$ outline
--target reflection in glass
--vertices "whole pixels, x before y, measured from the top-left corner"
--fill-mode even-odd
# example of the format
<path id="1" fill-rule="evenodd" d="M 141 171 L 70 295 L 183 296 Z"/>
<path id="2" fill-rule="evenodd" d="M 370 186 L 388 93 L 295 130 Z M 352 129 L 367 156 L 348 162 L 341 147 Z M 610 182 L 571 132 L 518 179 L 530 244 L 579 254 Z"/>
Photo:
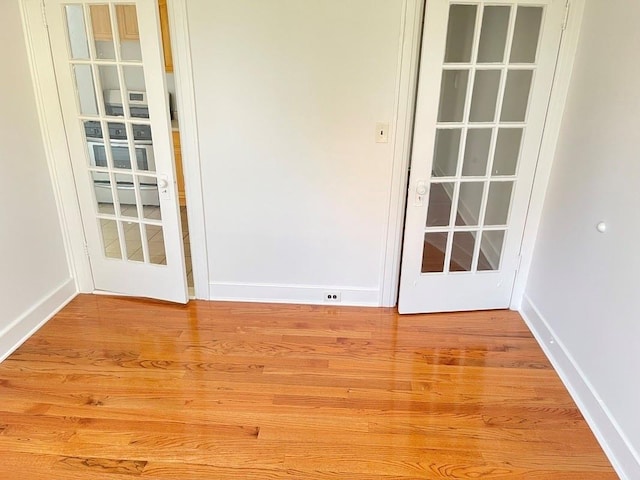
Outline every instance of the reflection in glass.
<path id="1" fill-rule="evenodd" d="M 506 122 L 521 122 L 525 121 L 529 99 L 529 95 L 531 87 L 533 72 L 532 70 L 511 70 L 508 72 L 501 115 L 501 121 Z"/>
<path id="2" fill-rule="evenodd" d="M 535 63 L 541 25 L 543 9 L 542 7 L 531 7 L 519 6 L 518 9 L 516 19 L 510 59 L 510 63 Z"/>
<path id="3" fill-rule="evenodd" d="M 467 63 L 471 61 L 471 57 L 477 9 L 476 5 L 452 5 L 449 11 L 449 15 L 445 56 L 445 62 L 463 62 Z"/>
<path id="4" fill-rule="evenodd" d="M 443 272 L 444 268 L 445 255 L 448 236 L 448 232 L 430 232 L 425 234 L 421 272 L 426 273 Z"/>
<path id="5" fill-rule="evenodd" d="M 117 225 L 114 220 L 98 219 L 100 226 L 100 231 L 102 236 L 105 256 L 108 258 L 122 259 L 121 249 Z"/>
<path id="6" fill-rule="evenodd" d="M 477 232 L 455 232 L 453 238 L 452 248 L 449 269 L 451 271 L 471 271 L 476 237 Z"/>
<path id="7" fill-rule="evenodd" d="M 123 217 L 138 218 L 137 204 L 136 200 L 134 179 L 132 175 L 124 174 L 116 174 L 115 177 L 117 184 L 117 191 L 120 208 L 120 213 Z"/>
<path id="8" fill-rule="evenodd" d="M 429 201 L 426 225 L 427 227 L 442 226 L 448 226 L 450 223 L 450 217 L 452 205 L 452 200 L 454 187 L 455 183 L 432 183 L 430 187 Z"/>
<path id="9" fill-rule="evenodd" d="M 462 175 L 465 176 L 482 176 L 486 175 L 487 164 L 491 143 L 492 129 L 488 128 L 478 129 L 473 129 L 469 128 L 467 132 L 467 137 L 466 142 Z"/>
<path id="10" fill-rule="evenodd" d="M 473 226 L 478 225 L 479 221 L 482 198 L 484 187 L 484 182 L 464 182 L 460 184 L 460 189 L 458 201 L 456 220 L 455 222 L 457 226 Z"/>
<path id="11" fill-rule="evenodd" d="M 162 227 L 154 225 L 146 225 L 146 230 L 150 264 L 166 265 L 166 256 L 163 232 Z"/>
<path id="12" fill-rule="evenodd" d="M 510 10 L 510 6 L 488 6 L 484 8 L 481 33 L 479 44 L 477 62 L 482 63 L 503 62 L 509 24 Z"/>
<path id="13" fill-rule="evenodd" d="M 105 172 L 91 172 L 93 183 L 97 208 L 97 212 L 100 214 L 106 214 L 115 215 L 113 200 L 113 195 L 109 173 Z"/>
<path id="14" fill-rule="evenodd" d="M 450 176 L 454 176 L 456 172 L 458 160 L 461 134 L 461 129 L 437 129 L 436 134 L 434 157 L 432 172 L 433 176 L 437 177 Z"/>
<path id="15" fill-rule="evenodd" d="M 490 226 L 497 225 L 506 225 L 507 223 L 510 206 L 513 187 L 513 182 L 491 182 L 488 195 L 485 217 L 484 225 Z"/>
<path id="16" fill-rule="evenodd" d="M 477 270 L 482 271 L 499 270 L 504 241 L 505 231 L 503 230 L 499 230 L 495 231 L 483 231 L 480 249 L 480 258 L 479 258 Z"/>
<path id="17" fill-rule="evenodd" d="M 96 57 L 99 59 L 115 59 L 115 53 L 112 30 L 112 24 L 109 7 L 108 5 L 90 5 L 90 11 L 91 21 L 95 45 Z"/>
<path id="18" fill-rule="evenodd" d="M 518 162 L 523 131 L 521 128 L 501 128 L 498 133 L 495 153 L 492 171 L 492 175 L 497 176 L 515 175 Z"/>
<path id="19" fill-rule="evenodd" d="M 137 222 L 122 222 L 123 229 L 124 233 L 126 250 L 127 254 L 127 259 L 140 262 L 144 261 L 144 256 L 142 248 L 142 244 L 140 226 Z"/>
<path id="20" fill-rule="evenodd" d="M 77 91 L 80 110 L 82 115 L 97 115 L 98 111 L 94 85 L 94 81 L 92 69 L 90 65 L 73 65 L 73 68 Z"/>
<path id="21" fill-rule="evenodd" d="M 111 116 L 118 116 L 120 117 L 124 115 L 120 106 L 122 102 L 120 92 L 119 93 L 120 87 L 117 69 L 117 67 L 112 65 L 100 65 L 98 68 L 103 95 L 104 107 L 106 115 Z"/>
<path id="22" fill-rule="evenodd" d="M 469 72 L 468 70 L 444 70 L 442 74 L 442 80 L 438 119 L 439 122 L 461 122 L 463 118 Z"/>
<path id="23" fill-rule="evenodd" d="M 496 105 L 497 101 L 501 74 L 501 70 L 477 70 L 475 77 L 469 121 L 474 122 L 493 122 L 495 118 Z"/>
<path id="24" fill-rule="evenodd" d="M 71 54 L 71 59 L 89 59 L 90 57 L 85 26 L 83 6 L 76 4 L 74 5 L 66 5 L 65 9 Z"/>

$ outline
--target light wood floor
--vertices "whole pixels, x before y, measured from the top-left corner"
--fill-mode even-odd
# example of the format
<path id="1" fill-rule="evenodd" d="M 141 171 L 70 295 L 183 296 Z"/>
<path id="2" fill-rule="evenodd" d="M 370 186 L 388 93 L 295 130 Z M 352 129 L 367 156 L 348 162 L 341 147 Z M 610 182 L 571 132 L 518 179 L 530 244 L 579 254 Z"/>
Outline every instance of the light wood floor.
<path id="1" fill-rule="evenodd" d="M 182 307 L 147 301 L 81 295 L 0 365 L 0 478 L 25 480 L 220 479 L 551 479 L 600 480 L 617 478 L 571 398 L 518 315 L 507 311 L 430 315 L 398 316 L 392 310 L 197 302 Z"/>

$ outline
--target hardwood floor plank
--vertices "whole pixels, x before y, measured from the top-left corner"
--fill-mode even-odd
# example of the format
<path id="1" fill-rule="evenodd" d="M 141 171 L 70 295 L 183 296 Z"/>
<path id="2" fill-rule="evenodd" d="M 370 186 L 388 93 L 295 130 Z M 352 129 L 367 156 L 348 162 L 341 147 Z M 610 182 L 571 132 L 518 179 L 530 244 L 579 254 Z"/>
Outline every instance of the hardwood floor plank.
<path id="1" fill-rule="evenodd" d="M 200 302 L 178 305 L 128 298 L 80 295 L 0 365 L 0 478 L 57 479 L 199 479 L 409 480 L 414 479 L 605 480 L 618 478 L 570 396 L 517 313 L 509 311 L 400 316 L 390 309 Z"/>

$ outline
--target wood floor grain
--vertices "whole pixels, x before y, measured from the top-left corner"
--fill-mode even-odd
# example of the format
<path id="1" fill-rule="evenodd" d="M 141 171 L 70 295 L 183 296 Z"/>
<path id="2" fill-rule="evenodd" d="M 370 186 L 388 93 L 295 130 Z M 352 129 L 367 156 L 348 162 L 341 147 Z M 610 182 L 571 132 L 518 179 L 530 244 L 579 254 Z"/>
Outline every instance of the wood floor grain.
<path id="1" fill-rule="evenodd" d="M 149 301 L 98 296 L 79 296 L 0 365 L 0 479 L 119 479 L 323 479 L 530 479 L 603 480 L 618 479 L 570 396 L 517 313 L 507 311 L 401 316 L 388 309 L 198 302 L 179 306 Z"/>

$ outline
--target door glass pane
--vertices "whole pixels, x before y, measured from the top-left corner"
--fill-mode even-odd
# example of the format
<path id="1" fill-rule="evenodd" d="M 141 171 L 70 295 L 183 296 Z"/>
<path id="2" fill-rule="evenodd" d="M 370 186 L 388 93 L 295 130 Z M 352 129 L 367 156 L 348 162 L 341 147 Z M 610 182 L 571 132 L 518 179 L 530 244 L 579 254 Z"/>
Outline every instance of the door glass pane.
<path id="1" fill-rule="evenodd" d="M 92 172 L 92 176 L 97 207 L 97 212 L 100 214 L 106 214 L 115 215 L 112 188 L 112 186 L 109 173 L 105 172 Z"/>
<path id="2" fill-rule="evenodd" d="M 107 258 L 111 258 L 122 259 L 120 243 L 117 224 L 114 220 L 98 219 L 98 220 L 103 241 L 104 253 Z"/>
<path id="3" fill-rule="evenodd" d="M 161 226 L 151 225 L 146 225 L 146 231 L 148 244 L 150 264 L 166 265 L 166 256 L 163 232 Z"/>
<path id="4" fill-rule="evenodd" d="M 462 182 L 460 186 L 456 219 L 456 226 L 473 226 L 478 225 L 479 221 L 481 204 L 484 187 L 485 182 Z"/>
<path id="5" fill-rule="evenodd" d="M 501 121 L 506 122 L 521 122 L 525 121 L 533 75 L 533 70 L 511 70 L 508 72 L 505 90 L 501 117 Z"/>
<path id="6" fill-rule="evenodd" d="M 116 5 L 116 11 L 121 52 L 121 58 L 126 61 L 141 61 L 142 57 L 140 43 L 136 7 L 135 5 Z"/>
<path id="7" fill-rule="evenodd" d="M 448 236 L 448 232 L 430 232 L 425 234 L 423 250 L 422 266 L 421 271 L 424 273 L 443 272 L 444 268 L 445 255 Z"/>
<path id="8" fill-rule="evenodd" d="M 94 80 L 91 65 L 74 65 L 73 67 L 79 106 L 81 114 L 90 116 L 97 115 L 98 111 L 94 85 Z"/>
<path id="9" fill-rule="evenodd" d="M 144 176 L 137 176 L 142 203 L 144 207 L 159 207 L 160 204 L 156 178 Z M 160 209 L 158 208 L 156 213 L 157 219 L 160 219 Z"/>
<path id="10" fill-rule="evenodd" d="M 517 13 L 511 52 L 510 59 L 510 63 L 535 63 L 540 33 L 543 11 L 543 7 L 529 7 L 519 6 Z"/>
<path id="11" fill-rule="evenodd" d="M 433 177 L 455 176 L 458 162 L 461 133 L 461 129 L 438 129 L 436 133 L 434 160 L 432 170 Z"/>
<path id="12" fill-rule="evenodd" d="M 488 226 L 499 225 L 506 225 L 508 219 L 508 215 L 510 207 L 513 187 L 513 182 L 491 182 L 488 195 L 485 218 L 484 224 Z"/>
<path id="13" fill-rule="evenodd" d="M 450 216 L 451 212 L 454 183 L 432 183 L 430 189 L 426 227 L 442 226 L 448 226 L 450 223 Z"/>
<path id="14" fill-rule="evenodd" d="M 511 8 L 508 6 L 488 6 L 484 8 L 481 33 L 478 51 L 478 63 L 482 63 L 503 62 L 508 30 L 510 13 Z"/>
<path id="15" fill-rule="evenodd" d="M 491 143 L 492 129 L 487 128 L 481 129 L 468 129 L 466 142 L 462 175 L 465 176 L 482 176 L 486 175 L 487 165 Z"/>
<path id="16" fill-rule="evenodd" d="M 445 53 L 445 62 L 470 62 L 471 58 L 477 8 L 475 5 L 451 5 L 449 13 L 446 48 Z"/>
<path id="17" fill-rule="evenodd" d="M 117 67 L 112 65 L 100 65 L 98 68 L 99 72 L 104 104 L 104 110 L 106 115 L 120 117 L 124 116 L 124 114 L 121 107 L 122 101 L 120 93 L 120 86 Z"/>
<path id="18" fill-rule="evenodd" d="M 442 82 L 438 118 L 438 122 L 461 122 L 463 119 L 466 96 L 469 70 L 445 70 L 442 74 Z"/>
<path id="19" fill-rule="evenodd" d="M 145 94 L 146 90 L 144 73 L 142 67 L 134 66 L 123 66 L 123 72 L 124 80 L 126 85 L 128 102 L 132 118 L 149 118 L 148 111 L 145 107 Z"/>
<path id="20" fill-rule="evenodd" d="M 90 57 L 86 33 L 86 29 L 84 17 L 84 11 L 82 5 L 66 5 L 65 9 L 67 24 L 69 39 L 69 43 L 71 54 L 71 58 L 76 59 L 89 59 Z"/>
<path id="21" fill-rule="evenodd" d="M 113 168 L 127 170 L 132 170 L 126 124 L 120 123 L 115 123 L 111 122 L 108 124 L 109 132 L 109 142 L 113 164 Z"/>
<path id="22" fill-rule="evenodd" d="M 140 226 L 137 222 L 122 222 L 125 240 L 127 256 L 128 260 L 143 262 L 144 260 L 144 256 L 142 248 L 142 244 Z"/>
<path id="23" fill-rule="evenodd" d="M 115 53 L 112 30 L 112 25 L 109 7 L 108 5 L 90 5 L 90 12 L 96 55 L 97 59 L 115 59 Z"/>
<path id="24" fill-rule="evenodd" d="M 144 218 L 147 219 L 157 220 L 161 220 L 161 212 L 160 207 L 152 204 L 148 204 L 143 206 L 143 210 Z M 144 189 L 145 185 L 141 185 L 141 188 Z"/>
<path id="25" fill-rule="evenodd" d="M 471 271 L 473 261 L 473 257 L 477 232 L 454 232 L 452 247 L 449 270 L 456 272 L 463 271 Z"/>
<path id="26" fill-rule="evenodd" d="M 120 206 L 120 214 L 125 217 L 138 218 L 137 205 L 135 191 L 135 185 L 133 175 L 117 174 L 115 176 L 117 184 L 117 193 Z"/>
<path id="27" fill-rule="evenodd" d="M 495 118 L 496 104 L 497 100 L 501 75 L 501 70 L 478 70 L 476 72 L 472 98 L 471 108 L 469 121 L 474 122 L 493 122 Z"/>
<path id="28" fill-rule="evenodd" d="M 499 230 L 495 231 L 484 231 L 482 235 L 482 240 L 480 248 L 480 253 L 477 270 L 482 271 L 498 270 L 500 268 L 500 264 L 504 241 L 505 231 L 503 230 Z"/>
<path id="29" fill-rule="evenodd" d="M 519 157 L 522 138 L 523 133 L 523 129 L 517 128 L 501 128 L 498 133 L 494 160 L 492 170 L 492 176 L 498 176 L 515 175 Z"/>

